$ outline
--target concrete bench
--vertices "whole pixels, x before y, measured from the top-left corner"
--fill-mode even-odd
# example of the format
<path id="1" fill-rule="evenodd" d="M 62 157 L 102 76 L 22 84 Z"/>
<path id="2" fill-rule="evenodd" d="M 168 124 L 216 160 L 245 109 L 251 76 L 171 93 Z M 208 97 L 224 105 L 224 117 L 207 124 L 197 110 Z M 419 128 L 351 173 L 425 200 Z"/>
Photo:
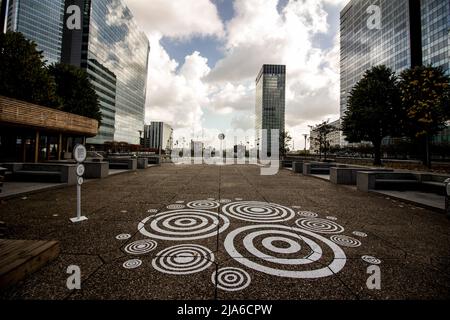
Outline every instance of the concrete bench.
<path id="1" fill-rule="evenodd" d="M 109 163 L 104 161 L 87 161 L 83 163 L 85 167 L 85 171 L 84 176 L 87 179 L 100 179 L 108 177 L 109 171 Z"/>
<path id="2" fill-rule="evenodd" d="M 50 182 L 65 183 L 72 185 L 76 183 L 76 164 L 62 164 L 32 163 L 7 163 L 2 165 L 11 172 L 8 178 L 14 181 L 16 181 Z"/>
<path id="3" fill-rule="evenodd" d="M 137 161 L 137 168 L 140 169 L 144 169 L 148 168 L 148 158 L 138 158 Z"/>
<path id="4" fill-rule="evenodd" d="M 130 159 L 122 158 L 118 159 L 112 158 L 106 159 L 109 163 L 109 169 L 116 169 L 131 170 L 135 171 L 137 168 L 137 159 L 135 158 L 128 158 Z"/>
<path id="5" fill-rule="evenodd" d="M 281 163 L 281 167 L 284 168 L 292 168 L 293 164 L 293 161 L 291 160 L 282 160 Z"/>
<path id="6" fill-rule="evenodd" d="M 357 173 L 361 171 L 370 172 L 393 172 L 393 169 L 377 169 L 373 168 L 355 167 L 334 167 L 330 169 L 330 180 L 333 184 L 344 185 L 357 185 Z"/>
<path id="7" fill-rule="evenodd" d="M 304 161 L 293 161 L 292 165 L 293 171 L 293 172 L 298 173 L 303 173 L 303 167 L 304 163 L 307 163 Z"/>
<path id="8" fill-rule="evenodd" d="M 432 174 L 412 173 L 388 172 L 377 172 L 359 171 L 357 174 L 357 189 L 364 192 L 368 192 L 371 190 L 385 190 L 408 191 L 419 191 L 429 193 L 435 193 L 441 195 L 445 195 L 445 185 L 444 181 L 450 177 L 446 176 Z"/>
<path id="9" fill-rule="evenodd" d="M 347 167 L 345 166 L 339 165 L 335 163 L 316 163 L 312 162 L 310 163 L 304 163 L 303 166 L 303 174 L 306 175 L 312 175 L 316 174 L 321 175 L 329 175 L 330 173 L 330 169 L 333 167 Z"/>

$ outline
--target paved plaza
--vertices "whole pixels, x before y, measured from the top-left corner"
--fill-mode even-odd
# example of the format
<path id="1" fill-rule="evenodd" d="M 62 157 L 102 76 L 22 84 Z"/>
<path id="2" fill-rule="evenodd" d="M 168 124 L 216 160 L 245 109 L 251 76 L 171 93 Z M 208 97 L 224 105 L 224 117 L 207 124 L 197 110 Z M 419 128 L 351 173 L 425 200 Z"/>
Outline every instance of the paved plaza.
<path id="1" fill-rule="evenodd" d="M 72 187 L 48 191 L 1 202 L 0 219 L 6 223 L 6 239 L 60 240 L 61 253 L 57 259 L 13 287 L 0 293 L 0 299 L 185 299 L 189 300 L 238 299 L 302 300 L 319 299 L 450 299 L 450 221 L 443 215 L 396 201 L 385 196 L 361 193 L 350 187 L 337 186 L 315 178 L 298 175 L 284 169 L 275 176 L 261 176 L 258 166 L 195 166 L 167 164 L 147 170 L 128 173 L 86 183 L 83 187 L 83 212 L 90 220 L 74 225 L 68 220 L 76 213 L 76 188 Z M 68 291 L 66 270 L 71 264 L 81 268 L 81 290 Z M 368 270 L 380 270 L 380 290 L 367 288 Z"/>

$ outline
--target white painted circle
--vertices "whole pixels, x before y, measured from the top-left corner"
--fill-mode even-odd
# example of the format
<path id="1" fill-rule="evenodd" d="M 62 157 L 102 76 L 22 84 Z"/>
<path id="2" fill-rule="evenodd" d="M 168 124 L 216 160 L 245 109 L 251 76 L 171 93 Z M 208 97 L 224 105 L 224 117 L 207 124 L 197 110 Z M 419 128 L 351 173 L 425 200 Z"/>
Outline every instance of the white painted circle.
<path id="1" fill-rule="evenodd" d="M 168 204 L 167 209 L 172 210 L 182 209 L 186 207 L 182 204 L 171 204 L 173 205 L 169 205 Z"/>
<path id="2" fill-rule="evenodd" d="M 123 263 L 123 267 L 126 269 L 135 269 L 141 266 L 142 265 L 142 261 L 138 259 L 131 259 L 133 260 L 129 260 Z"/>
<path id="3" fill-rule="evenodd" d="M 82 186 L 81 185 L 85 182 L 84 181 L 83 177 L 78 177 L 77 180 L 78 185 Z"/>
<path id="4" fill-rule="evenodd" d="M 358 240 L 354 238 L 343 235 L 334 235 L 330 237 L 330 240 L 337 244 L 341 246 L 354 248 L 358 247 L 362 245 L 361 241 Z"/>
<path id="5" fill-rule="evenodd" d="M 337 234 L 341 233 L 345 231 L 344 227 L 332 221 L 324 219 L 316 218 L 301 218 L 296 221 L 296 225 L 301 228 L 313 232 L 323 234 Z"/>
<path id="6" fill-rule="evenodd" d="M 222 213 L 230 217 L 249 222 L 266 223 L 276 223 L 290 220 L 295 216 L 295 212 L 291 209 L 287 207 L 273 203 L 254 201 L 241 201 L 227 204 L 222 207 Z"/>
<path id="7" fill-rule="evenodd" d="M 288 254 L 299 252 L 301 248 L 300 244 L 291 239 L 279 237 L 269 237 L 263 239 L 262 244 L 265 248 L 275 253 Z M 274 242 L 281 242 L 289 244 L 287 248 L 278 247 L 274 245 Z"/>
<path id="8" fill-rule="evenodd" d="M 370 264 L 378 265 L 381 264 L 381 260 L 376 258 L 372 256 L 369 256 L 365 255 L 367 256 L 362 256 L 362 260 Z"/>
<path id="9" fill-rule="evenodd" d="M 157 254 L 157 257 L 152 260 L 152 264 L 153 268 L 163 273 L 175 275 L 186 275 L 200 272 L 210 267 L 214 261 L 214 255 L 210 250 L 203 246 L 192 244 L 184 244 L 171 247 L 163 250 Z"/>
<path id="10" fill-rule="evenodd" d="M 76 172 L 78 176 L 83 176 L 85 172 L 85 166 L 83 164 L 79 164 L 78 166 L 77 164 Z"/>
<path id="11" fill-rule="evenodd" d="M 367 234 L 363 232 L 356 231 L 355 230 L 352 234 L 356 236 L 364 238 L 367 237 Z"/>
<path id="12" fill-rule="evenodd" d="M 120 234 L 116 236 L 116 239 L 119 240 L 127 240 L 131 238 L 131 235 L 129 234 Z"/>
<path id="13" fill-rule="evenodd" d="M 189 202 L 186 206 L 189 208 L 194 209 L 205 209 L 205 210 L 218 208 L 220 205 L 220 203 L 212 200 L 198 200 L 196 201 Z"/>
<path id="14" fill-rule="evenodd" d="M 306 279 L 321 278 L 331 276 L 341 271 L 344 267 L 346 263 L 346 256 L 343 250 L 336 244 L 322 236 L 314 233 L 307 230 L 280 225 L 267 225 L 254 225 L 241 227 L 229 233 L 225 240 L 224 245 L 227 252 L 232 257 L 239 263 L 254 270 L 275 276 L 290 278 L 302 278 Z M 292 259 L 271 257 L 268 255 L 261 255 L 259 250 L 252 251 L 255 247 L 254 240 L 259 239 L 266 234 L 275 234 L 304 242 L 313 252 L 309 257 Z M 322 257 L 322 248 L 318 242 L 329 248 L 334 254 L 332 262 L 327 263 L 321 261 Z M 235 242 L 238 235 L 241 240 L 244 233 L 244 247 L 247 252 L 241 254 L 242 248 L 238 249 Z M 288 270 L 267 266 L 268 263 L 281 265 L 287 264 L 292 268 L 297 268 L 300 270 Z"/>
<path id="15" fill-rule="evenodd" d="M 144 236 L 156 239 L 172 241 L 186 241 L 204 239 L 216 236 L 226 230 L 230 224 L 229 219 L 225 216 L 210 211 L 193 209 L 182 209 L 171 211 L 163 212 L 143 220 L 138 225 L 138 229 Z"/>
<path id="16" fill-rule="evenodd" d="M 216 278 L 217 280 L 217 288 L 225 291 L 234 292 L 243 290 L 249 286 L 251 281 L 250 275 L 243 269 L 237 268 L 227 267 L 229 268 L 222 268 L 212 274 L 211 280 L 216 286 Z"/>
<path id="17" fill-rule="evenodd" d="M 153 240 L 147 239 L 143 239 L 145 240 L 141 240 L 133 242 L 127 245 L 124 249 L 125 252 L 129 254 L 136 255 L 141 255 L 146 254 L 156 249 L 157 245 L 157 242 Z"/>
<path id="18" fill-rule="evenodd" d="M 77 162 L 81 162 L 80 163 L 85 161 L 87 156 L 87 151 L 84 145 L 79 144 L 77 145 L 76 145 L 73 152 L 74 158 Z"/>
<path id="19" fill-rule="evenodd" d="M 299 214 L 298 215 L 303 217 L 307 217 L 314 218 L 318 217 L 318 214 L 310 211 L 301 211 L 297 213 Z"/>

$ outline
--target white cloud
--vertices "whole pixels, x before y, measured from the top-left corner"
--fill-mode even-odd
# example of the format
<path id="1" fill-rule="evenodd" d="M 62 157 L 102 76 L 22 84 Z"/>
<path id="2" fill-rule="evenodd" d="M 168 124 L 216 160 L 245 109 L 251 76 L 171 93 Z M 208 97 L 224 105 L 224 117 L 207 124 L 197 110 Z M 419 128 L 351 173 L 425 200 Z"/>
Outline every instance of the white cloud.
<path id="1" fill-rule="evenodd" d="M 290 0 L 280 13 L 277 9 L 278 0 L 234 0 L 235 17 L 223 26 L 213 3 L 207 0 L 179 0 L 175 1 L 159 0 L 126 0 L 133 12 L 151 40 L 146 120 L 163 120 L 170 123 L 183 134 L 199 130 L 203 120 L 206 125 L 209 119 L 204 119 L 204 112 L 226 115 L 232 120 L 228 127 L 247 129 L 254 126 L 255 78 L 262 64 L 287 64 L 286 119 L 287 126 L 296 141 L 301 141 L 303 133 L 309 132 L 308 125 L 330 118 L 334 120 L 339 114 L 339 44 L 336 30 L 330 30 L 324 5 L 332 6 L 336 10 L 343 7 L 348 0 Z M 201 52 L 194 52 L 179 63 L 171 59 L 159 41 L 165 36 L 188 41 L 192 36 L 219 36 L 224 44 L 224 58 L 211 70 Z M 336 34 L 334 46 L 326 50 L 318 46 L 313 40 L 320 33 Z"/>
<path id="2" fill-rule="evenodd" d="M 139 24 L 145 31 L 155 33 L 160 33 L 161 35 L 176 38 L 185 39 L 194 35 L 207 36 L 223 36 L 223 26 L 218 13 L 216 6 L 208 0 L 179 0 L 175 1 L 165 0 L 125 0 L 127 4 L 139 22 Z"/>

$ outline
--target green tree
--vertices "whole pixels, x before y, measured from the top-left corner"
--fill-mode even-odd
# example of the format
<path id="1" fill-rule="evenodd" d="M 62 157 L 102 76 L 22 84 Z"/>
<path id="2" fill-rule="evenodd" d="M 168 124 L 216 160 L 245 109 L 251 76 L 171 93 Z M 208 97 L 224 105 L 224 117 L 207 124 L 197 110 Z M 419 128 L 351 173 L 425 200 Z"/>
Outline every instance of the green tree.
<path id="1" fill-rule="evenodd" d="M 55 84 L 52 78 L 49 74 L 44 62 L 42 52 L 38 51 L 35 43 L 26 39 L 21 33 L 11 32 L 7 32 L 6 34 L 0 33 L 0 94 L 9 97 L 45 106 L 59 108 L 60 102 L 55 93 Z"/>
<path id="2" fill-rule="evenodd" d="M 321 158 L 323 153 L 326 161 L 328 153 L 331 149 L 330 139 L 328 135 L 338 130 L 335 126 L 330 125 L 328 121 L 324 121 L 312 129 L 313 134 L 310 139 L 312 144 L 317 147 L 318 147 L 319 151 L 319 155 Z"/>
<path id="3" fill-rule="evenodd" d="M 430 142 L 433 136 L 446 127 L 446 123 L 450 118 L 450 112 L 449 101 L 450 97 L 449 90 L 449 83 L 450 79 L 441 67 L 424 66 L 420 66 L 403 71 L 400 76 L 400 87 L 402 98 L 406 113 L 405 133 L 409 136 L 421 142 L 424 146 L 424 165 L 431 167 Z"/>
<path id="4" fill-rule="evenodd" d="M 54 77 L 56 84 L 56 92 L 62 102 L 62 106 L 61 110 L 67 112 L 99 120 L 99 125 L 102 118 L 98 96 L 95 91 L 88 77 L 88 74 L 84 70 L 74 66 L 60 63 L 49 66 L 49 73 Z"/>
<path id="5" fill-rule="evenodd" d="M 362 79 L 355 85 L 350 94 L 348 105 L 348 109 L 343 117 L 342 128 L 348 142 L 353 143 L 358 143 L 363 141 L 367 141 L 372 143 L 374 150 L 374 165 L 381 165 L 381 144 L 384 137 L 400 135 L 400 130 L 404 117 L 404 112 L 401 101 L 398 83 L 398 79 L 392 71 L 385 66 L 376 66 L 366 72 Z"/>
<path id="6" fill-rule="evenodd" d="M 292 138 L 287 130 L 282 132 L 280 132 L 280 146 L 279 151 L 281 159 L 282 158 L 286 157 L 287 154 L 290 150 L 289 145 L 292 140 Z"/>

